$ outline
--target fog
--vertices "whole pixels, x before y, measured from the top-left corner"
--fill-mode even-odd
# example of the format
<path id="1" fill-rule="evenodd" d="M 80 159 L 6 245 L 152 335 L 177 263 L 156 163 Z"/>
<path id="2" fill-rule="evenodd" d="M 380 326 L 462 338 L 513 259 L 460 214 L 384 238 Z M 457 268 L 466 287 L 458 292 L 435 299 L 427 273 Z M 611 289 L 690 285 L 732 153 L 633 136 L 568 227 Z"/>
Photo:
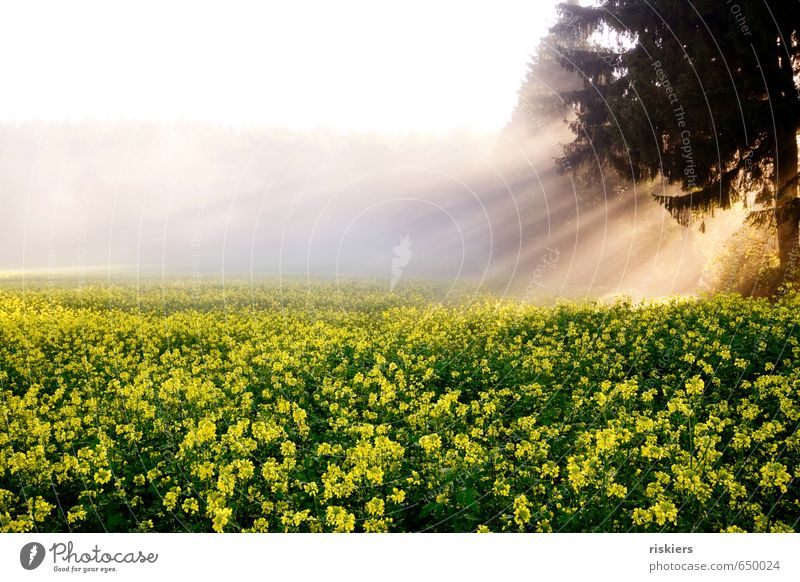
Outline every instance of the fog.
<path id="1" fill-rule="evenodd" d="M 654 186 L 639 185 L 612 192 L 602 180 L 591 185 L 595 204 L 586 204 L 586 186 L 556 172 L 557 144 L 570 136 L 557 124 L 525 138 L 510 130 L 488 133 L 452 132 L 445 135 L 293 131 L 266 127 L 238 129 L 194 123 L 31 123 L 0 125 L 0 267 L 6 275 L 38 276 L 65 273 L 118 277 L 140 275 L 211 277 L 366 277 L 385 281 L 387 290 L 421 279 L 472 284 L 498 292 L 530 297 L 631 295 L 639 297 L 693 292 L 699 287 L 710 241 L 730 234 L 741 217 L 735 213 L 707 224 L 706 234 L 679 227 L 651 197 Z"/>

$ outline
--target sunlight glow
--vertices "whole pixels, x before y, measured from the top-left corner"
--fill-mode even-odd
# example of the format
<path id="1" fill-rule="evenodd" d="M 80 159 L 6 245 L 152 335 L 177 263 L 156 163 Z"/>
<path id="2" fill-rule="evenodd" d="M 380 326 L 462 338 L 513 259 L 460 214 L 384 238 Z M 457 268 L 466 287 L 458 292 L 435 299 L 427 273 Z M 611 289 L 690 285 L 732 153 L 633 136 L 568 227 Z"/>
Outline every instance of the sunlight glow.
<path id="1" fill-rule="evenodd" d="M 3 4 L 0 10 L 0 61 L 0 119 L 99 119 L 192 120 L 234 125 L 275 125 L 298 129 L 328 127 L 336 129 L 440 132 L 455 128 L 489 130 L 501 127 L 509 117 L 530 56 L 550 21 L 553 6 L 527 0 L 504 0 L 492 2 L 419 1 L 385 2 L 304 0 L 293 2 L 129 2 L 36 0 Z"/>

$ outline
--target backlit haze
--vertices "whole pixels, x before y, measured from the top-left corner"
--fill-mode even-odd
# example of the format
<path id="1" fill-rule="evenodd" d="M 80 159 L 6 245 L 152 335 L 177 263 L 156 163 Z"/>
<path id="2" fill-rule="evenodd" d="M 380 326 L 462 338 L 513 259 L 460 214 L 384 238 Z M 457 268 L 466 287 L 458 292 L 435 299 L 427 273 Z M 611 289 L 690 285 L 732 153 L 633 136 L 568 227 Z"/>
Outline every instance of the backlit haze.
<path id="1" fill-rule="evenodd" d="M 274 125 L 296 129 L 327 127 L 343 130 L 420 131 L 443 132 L 455 128 L 497 130 L 508 120 L 526 65 L 554 10 L 549 4 L 526 1 L 472 2 L 408 0 L 401 2 L 299 0 L 290 2 L 175 2 L 39 1 L 3 3 L 0 24 L 0 70 L 4 88 L 0 95 L 0 117 L 7 119 L 106 119 L 187 120 L 236 125 Z"/>
<path id="2" fill-rule="evenodd" d="M 525 1 L 491 2 L 130 2 L 35 2 L 3 3 L 0 14 L 0 270 L 7 275 L 155 273 L 212 277 L 231 274 L 377 278 L 386 281 L 387 290 L 417 279 L 463 280 L 518 294 L 604 295 L 625 292 L 640 296 L 692 291 L 699 285 L 709 244 L 697 244 L 697 233 L 679 228 L 645 191 L 630 191 L 626 197 L 605 200 L 589 211 L 578 209 L 580 187 L 556 173 L 553 158 L 569 135 L 561 124 L 551 124 L 525 139 L 507 128 L 530 57 L 554 16 L 554 4 Z M 741 216 L 708 223 L 711 236 L 730 233 Z"/>

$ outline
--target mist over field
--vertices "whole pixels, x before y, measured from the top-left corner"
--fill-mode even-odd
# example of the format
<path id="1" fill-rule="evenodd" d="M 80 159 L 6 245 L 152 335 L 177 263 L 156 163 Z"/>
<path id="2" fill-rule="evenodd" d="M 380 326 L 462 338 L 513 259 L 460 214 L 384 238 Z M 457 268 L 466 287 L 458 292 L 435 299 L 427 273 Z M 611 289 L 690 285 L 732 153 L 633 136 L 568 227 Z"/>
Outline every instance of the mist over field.
<path id="1" fill-rule="evenodd" d="M 0 125 L 0 268 L 9 275 L 23 270 L 28 276 L 153 274 L 181 276 L 294 276 L 386 279 L 387 289 L 420 278 L 473 284 L 500 292 L 527 295 L 599 295 L 625 293 L 640 296 L 693 292 L 700 283 L 714 222 L 705 236 L 678 226 L 650 195 L 652 191 L 613 192 L 613 184 L 596 183 L 599 196 L 593 207 L 578 204 L 585 188 L 558 174 L 554 158 L 565 129 L 557 125 L 542 128 L 532 139 L 509 130 L 491 133 L 452 132 L 448 134 L 306 131 L 271 128 L 232 128 L 198 123 L 30 123 Z M 727 222 L 716 230 L 728 233 Z"/>

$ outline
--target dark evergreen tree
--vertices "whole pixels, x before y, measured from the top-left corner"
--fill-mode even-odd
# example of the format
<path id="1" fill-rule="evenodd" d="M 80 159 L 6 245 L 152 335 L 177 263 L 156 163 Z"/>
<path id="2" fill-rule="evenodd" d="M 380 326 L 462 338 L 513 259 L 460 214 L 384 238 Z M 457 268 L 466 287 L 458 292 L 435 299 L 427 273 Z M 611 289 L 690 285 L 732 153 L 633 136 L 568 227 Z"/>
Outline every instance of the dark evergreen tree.
<path id="1" fill-rule="evenodd" d="M 798 57 L 800 50 L 800 4 L 793 0 L 599 0 L 592 6 L 561 4 L 561 18 L 551 31 L 559 64 L 582 78 L 581 87 L 559 93 L 572 112 L 568 120 L 575 139 L 564 147 L 560 166 L 592 174 L 608 166 L 636 181 L 662 178 L 664 184 L 678 184 L 680 189 L 662 189 L 655 195 L 682 225 L 742 200 L 750 206 L 753 221 L 775 220 L 782 271 L 797 261 L 799 215 L 797 130 L 800 123 L 800 99 L 798 95 Z"/>

